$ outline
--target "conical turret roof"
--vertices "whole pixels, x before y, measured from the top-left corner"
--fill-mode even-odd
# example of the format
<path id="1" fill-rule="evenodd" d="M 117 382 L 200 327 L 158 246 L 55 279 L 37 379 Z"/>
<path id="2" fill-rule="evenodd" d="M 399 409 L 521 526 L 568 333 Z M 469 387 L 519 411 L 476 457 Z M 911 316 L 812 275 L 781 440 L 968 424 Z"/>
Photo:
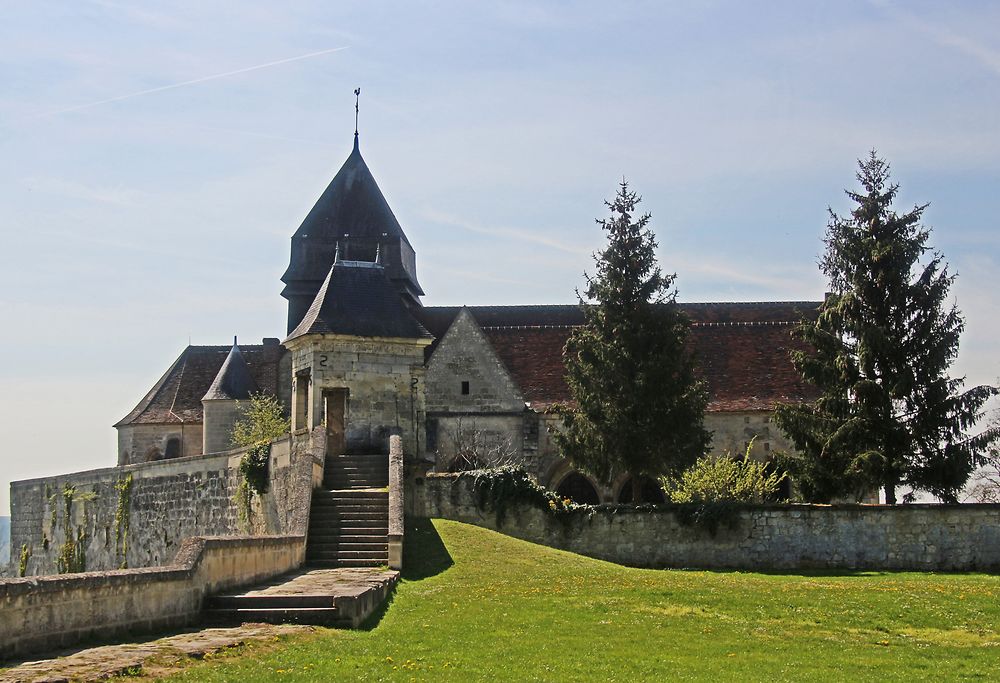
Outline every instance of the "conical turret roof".
<path id="1" fill-rule="evenodd" d="M 393 246 L 387 253 L 403 253 L 398 257 L 385 262 L 387 274 L 392 280 L 405 279 L 417 294 L 423 294 L 417 282 L 412 247 L 363 158 L 356 137 L 353 150 L 341 168 L 314 205 L 292 237 L 292 259 L 281 280 L 287 284 L 297 281 L 322 281 L 331 265 L 335 246 L 339 241 L 345 259 L 370 260 L 378 244 Z"/>
<path id="2" fill-rule="evenodd" d="M 259 392 L 259 388 L 250 373 L 244 357 L 234 338 L 234 344 L 209 389 L 202 400 L 246 400 L 250 398 L 251 394 Z"/>
<path id="3" fill-rule="evenodd" d="M 390 282 L 382 265 L 377 263 L 338 260 L 333 264 L 309 309 L 297 327 L 290 333 L 285 342 L 310 334 L 333 334 L 363 337 L 432 338 L 431 334 L 420 324 L 403 302 L 399 293 Z"/>

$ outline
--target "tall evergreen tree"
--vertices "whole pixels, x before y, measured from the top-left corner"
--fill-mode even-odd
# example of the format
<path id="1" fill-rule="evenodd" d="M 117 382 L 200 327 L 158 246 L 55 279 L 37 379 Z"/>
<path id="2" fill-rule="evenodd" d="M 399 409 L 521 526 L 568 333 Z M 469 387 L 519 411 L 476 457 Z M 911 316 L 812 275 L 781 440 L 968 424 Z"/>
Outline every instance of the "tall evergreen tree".
<path id="1" fill-rule="evenodd" d="M 663 275 L 656 262 L 656 240 L 647 226 L 650 214 L 632 218 L 640 199 L 623 180 L 613 202 L 606 202 L 612 215 L 597 221 L 609 237 L 606 249 L 595 255 L 596 275 L 586 277 L 584 294 L 577 293 L 587 323 L 575 329 L 565 347 L 566 377 L 577 407 L 563 410 L 564 429 L 554 435 L 563 454 L 582 469 L 608 484 L 615 473 L 628 472 L 633 475 L 633 501 L 641 502 L 641 477 L 678 473 L 707 451 L 711 436 L 702 424 L 708 396 L 703 384 L 695 378 L 692 359 L 685 345 L 690 323 L 676 305 L 675 275 Z"/>
<path id="2" fill-rule="evenodd" d="M 830 291 L 816 320 L 803 322 L 796 332 L 813 350 L 792 355 L 804 378 L 818 387 L 822 395 L 815 403 L 779 406 L 775 422 L 789 435 L 800 454 L 788 462 L 808 499 L 823 501 L 876 488 L 884 489 L 886 501 L 894 505 L 898 485 L 930 492 L 946 502 L 956 502 L 956 495 L 1000 433 L 996 428 L 971 434 L 987 400 L 998 392 L 993 386 L 980 386 L 961 392 L 964 378 L 950 378 L 947 371 L 957 356 L 964 321 L 956 306 L 947 299 L 954 280 L 941 254 L 928 248 L 929 230 L 920 224 L 926 204 L 899 215 L 892 208 L 899 186 L 890 182 L 890 166 L 873 152 L 858 164 L 861 190 L 846 192 L 856 205 L 848 218 L 831 212 L 821 269 L 828 278 Z"/>

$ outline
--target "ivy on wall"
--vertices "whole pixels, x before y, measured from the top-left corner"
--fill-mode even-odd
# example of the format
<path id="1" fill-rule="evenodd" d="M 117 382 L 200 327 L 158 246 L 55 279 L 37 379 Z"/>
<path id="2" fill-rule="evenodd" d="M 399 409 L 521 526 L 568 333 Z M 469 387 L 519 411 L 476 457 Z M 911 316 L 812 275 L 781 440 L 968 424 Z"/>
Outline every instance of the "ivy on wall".
<path id="1" fill-rule="evenodd" d="M 117 502 L 115 516 L 115 547 L 116 559 L 120 557 L 119 567 L 123 569 L 128 567 L 127 553 L 131 503 L 131 496 L 133 481 L 133 475 L 130 472 L 116 481 L 115 486 L 117 493 Z"/>

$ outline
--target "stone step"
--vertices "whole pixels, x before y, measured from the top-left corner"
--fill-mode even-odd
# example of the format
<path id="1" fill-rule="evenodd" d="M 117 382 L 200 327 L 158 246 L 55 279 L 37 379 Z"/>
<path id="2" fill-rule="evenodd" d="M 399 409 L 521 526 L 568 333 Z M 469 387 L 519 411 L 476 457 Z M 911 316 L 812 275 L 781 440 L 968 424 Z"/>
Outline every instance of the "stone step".
<path id="1" fill-rule="evenodd" d="M 387 517 L 388 513 L 388 507 L 387 505 L 369 507 L 353 506 L 349 508 L 333 506 L 325 507 L 315 507 L 311 510 L 310 519 L 321 519 L 325 520 L 336 519 L 356 519 L 362 517 Z"/>
<path id="2" fill-rule="evenodd" d="M 310 506 L 314 509 L 334 509 L 342 507 L 371 506 L 379 506 L 386 507 L 388 504 L 388 496 L 384 495 L 379 498 L 348 498 L 344 499 L 328 497 L 315 498 Z"/>
<path id="3" fill-rule="evenodd" d="M 381 494 L 373 494 L 368 496 L 356 497 L 321 496 L 314 498 L 313 505 L 322 507 L 341 506 L 364 505 L 388 505 L 388 496 L 386 492 Z"/>
<path id="4" fill-rule="evenodd" d="M 326 462 L 324 469 L 325 473 L 348 472 L 375 472 L 388 471 L 388 462 Z"/>
<path id="5" fill-rule="evenodd" d="M 388 480 L 379 481 L 368 479 L 362 480 L 325 480 L 323 484 L 324 488 L 340 490 L 367 490 L 373 487 L 387 489 L 388 485 Z"/>
<path id="6" fill-rule="evenodd" d="M 338 455 L 325 455 L 325 462 L 388 462 L 388 455 L 384 454 L 361 455 L 357 454 L 342 454 Z"/>
<path id="7" fill-rule="evenodd" d="M 311 510 L 327 512 L 339 510 L 380 509 L 387 509 L 388 503 L 388 499 L 384 498 L 380 500 L 357 499 L 339 500 L 318 500 L 311 506 Z"/>
<path id="8" fill-rule="evenodd" d="M 329 608 L 334 607 L 333 597 L 325 594 L 282 594 L 278 595 L 266 594 L 228 594 L 208 597 L 206 606 L 210 609 L 286 609 L 309 608 Z"/>
<path id="9" fill-rule="evenodd" d="M 274 624 L 289 623 L 329 626 L 351 627 L 350 619 L 343 619 L 335 607 L 314 607 L 312 608 L 211 608 L 204 610 L 203 615 L 204 621 L 214 624 L 270 623 Z"/>
<path id="10" fill-rule="evenodd" d="M 386 563 L 389 559 L 389 549 L 384 550 L 318 550 L 306 549 L 306 559 L 311 560 L 323 560 L 329 562 L 339 562 L 342 560 L 368 560 L 372 562 L 379 562 Z"/>
<path id="11" fill-rule="evenodd" d="M 348 559 L 332 560 L 307 558 L 307 565 L 316 568 L 357 567 L 380 567 L 387 564 L 387 559 Z"/>
<path id="12" fill-rule="evenodd" d="M 387 496 L 388 492 L 384 487 L 370 487 L 368 488 L 334 489 L 322 489 L 314 491 L 314 497 L 322 499 L 333 498 L 351 498 L 382 497 Z"/>
<path id="13" fill-rule="evenodd" d="M 342 537 L 353 536 L 361 538 L 374 536 L 379 537 L 385 537 L 388 533 L 388 525 L 354 526 L 346 528 L 328 527 L 310 527 L 309 533 L 311 538 L 315 534 L 324 535 L 327 533 L 336 533 L 339 535 L 343 534 Z"/>
<path id="14" fill-rule="evenodd" d="M 373 541 L 365 543 L 360 543 L 352 541 L 344 541 L 338 538 L 332 538 L 329 540 L 318 541 L 314 539 L 309 539 L 309 552 L 338 551 L 352 551 L 363 552 L 369 550 L 373 550 L 380 554 L 389 550 L 389 542 L 383 537 L 381 541 Z"/>
<path id="15" fill-rule="evenodd" d="M 388 510 L 367 512 L 354 512 L 347 514 L 338 514 L 334 511 L 315 511 L 311 514 L 309 527 L 314 529 L 333 528 L 341 528 L 346 525 L 352 527 L 365 526 L 364 522 L 371 522 L 370 526 L 381 527 L 388 524 Z"/>
<path id="16" fill-rule="evenodd" d="M 325 475 L 322 484 L 324 489 L 347 489 L 351 490 L 375 488 L 376 489 L 383 489 L 388 487 L 388 473 L 372 473 L 370 474 L 332 475 Z"/>

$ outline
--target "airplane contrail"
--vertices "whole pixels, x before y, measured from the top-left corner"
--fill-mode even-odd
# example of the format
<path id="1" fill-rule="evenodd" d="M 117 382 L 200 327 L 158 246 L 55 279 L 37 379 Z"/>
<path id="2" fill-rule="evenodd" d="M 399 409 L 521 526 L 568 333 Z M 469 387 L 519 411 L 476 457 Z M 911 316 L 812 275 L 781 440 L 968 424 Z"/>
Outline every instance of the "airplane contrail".
<path id="1" fill-rule="evenodd" d="M 221 73 L 159 87 L 147 89 L 94 102 L 53 110 L 36 115 L 36 119 L 84 109 L 145 95 L 178 88 L 270 67 L 310 58 L 344 50 L 349 48 L 345 46 L 315 52 Z"/>

